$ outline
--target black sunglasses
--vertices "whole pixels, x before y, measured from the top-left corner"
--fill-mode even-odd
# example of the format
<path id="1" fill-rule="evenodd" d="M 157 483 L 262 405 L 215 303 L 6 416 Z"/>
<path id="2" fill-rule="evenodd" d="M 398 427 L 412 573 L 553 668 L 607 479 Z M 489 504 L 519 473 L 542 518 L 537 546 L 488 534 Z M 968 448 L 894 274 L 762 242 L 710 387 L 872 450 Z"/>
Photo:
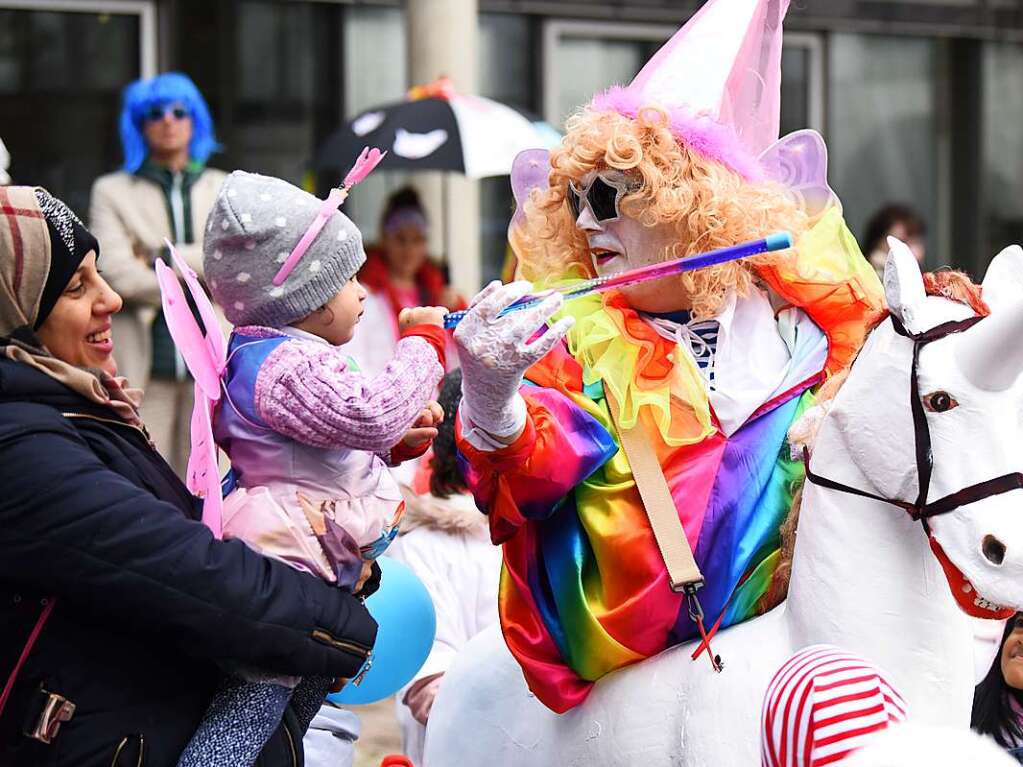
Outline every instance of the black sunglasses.
<path id="1" fill-rule="evenodd" d="M 574 183 L 569 181 L 567 199 L 574 218 L 578 219 L 584 204 L 588 205 L 595 220 L 600 224 L 608 223 L 621 218 L 620 204 L 622 197 L 634 189 L 634 185 L 624 179 L 619 182 L 613 179 L 609 180 L 599 175 L 594 177 L 588 185 L 580 190 Z"/>
<path id="2" fill-rule="evenodd" d="M 166 105 L 162 106 L 152 106 L 145 114 L 145 121 L 161 121 L 169 112 L 175 120 L 181 120 L 189 116 L 189 114 L 186 108 L 180 105 Z"/>

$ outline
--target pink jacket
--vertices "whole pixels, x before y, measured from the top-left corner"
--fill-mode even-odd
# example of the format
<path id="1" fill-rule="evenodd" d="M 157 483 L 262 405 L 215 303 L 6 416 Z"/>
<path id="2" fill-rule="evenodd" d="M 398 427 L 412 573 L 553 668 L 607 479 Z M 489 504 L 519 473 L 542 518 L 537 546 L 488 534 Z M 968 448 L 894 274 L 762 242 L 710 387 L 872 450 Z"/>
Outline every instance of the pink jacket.
<path id="1" fill-rule="evenodd" d="M 370 378 L 360 373 L 350 358 L 324 340 L 297 329 L 237 328 L 231 338 L 225 392 L 215 416 L 214 436 L 231 460 L 235 486 L 226 499 L 223 520 L 225 537 L 240 537 L 255 549 L 348 588 L 358 579 L 363 561 L 379 556 L 397 533 L 403 506 L 398 486 L 385 467 L 392 447 L 398 443 L 425 407 L 444 372 L 433 329 L 405 336 L 398 344 L 395 356 L 380 375 Z"/>

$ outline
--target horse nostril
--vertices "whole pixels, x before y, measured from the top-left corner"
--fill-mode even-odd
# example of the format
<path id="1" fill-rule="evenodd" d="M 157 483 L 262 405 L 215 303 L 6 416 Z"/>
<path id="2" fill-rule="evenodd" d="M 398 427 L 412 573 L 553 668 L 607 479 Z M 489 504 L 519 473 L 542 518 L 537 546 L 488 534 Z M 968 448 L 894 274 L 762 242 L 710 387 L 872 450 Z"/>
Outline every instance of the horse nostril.
<path id="1" fill-rule="evenodd" d="M 982 545 L 982 553 L 991 563 L 997 566 L 1001 565 L 1004 560 L 1006 552 L 1006 546 L 994 536 L 987 535 L 983 538 Z"/>

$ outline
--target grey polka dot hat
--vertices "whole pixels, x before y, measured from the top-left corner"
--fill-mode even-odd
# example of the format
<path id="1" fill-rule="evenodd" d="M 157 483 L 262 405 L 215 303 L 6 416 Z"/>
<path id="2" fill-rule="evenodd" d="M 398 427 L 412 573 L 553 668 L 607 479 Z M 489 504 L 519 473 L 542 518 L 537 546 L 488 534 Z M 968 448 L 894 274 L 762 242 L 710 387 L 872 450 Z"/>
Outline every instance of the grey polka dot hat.
<path id="1" fill-rule="evenodd" d="M 257 325 L 279 328 L 303 319 L 330 301 L 359 270 L 366 258 L 359 229 L 341 212 L 331 217 L 282 285 L 275 287 L 272 280 L 319 212 L 322 200 L 280 179 L 235 170 L 227 179 L 221 189 L 209 218 L 204 243 L 204 268 L 206 282 L 214 298 L 234 326 Z"/>

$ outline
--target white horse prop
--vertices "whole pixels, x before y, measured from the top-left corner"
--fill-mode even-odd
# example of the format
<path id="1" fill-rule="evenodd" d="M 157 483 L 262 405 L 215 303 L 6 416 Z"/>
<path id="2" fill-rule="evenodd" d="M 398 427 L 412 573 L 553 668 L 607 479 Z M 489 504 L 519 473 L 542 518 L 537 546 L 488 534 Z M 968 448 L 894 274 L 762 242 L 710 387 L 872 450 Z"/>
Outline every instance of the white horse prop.
<path id="1" fill-rule="evenodd" d="M 620 766 L 748 767 L 759 763 L 760 708 L 770 676 L 796 650 L 816 642 L 833 644 L 868 658 L 884 668 L 908 701 L 911 720 L 926 725 L 968 727 L 974 685 L 971 628 L 964 610 L 993 614 L 1023 607 L 1023 428 L 1023 250 L 1014 245 L 992 260 L 982 287 L 992 315 L 976 322 L 969 306 L 926 294 L 918 265 L 906 246 L 893 239 L 884 285 L 891 314 L 872 333 L 818 429 L 810 464 L 816 482 L 806 482 L 787 602 L 767 614 L 720 632 L 713 645 L 726 662 L 722 674 L 689 659 L 696 643 L 674 647 L 658 656 L 603 677 L 583 704 L 559 717 L 530 694 L 497 628 L 470 642 L 447 674 L 429 719 L 425 767 Z"/>

